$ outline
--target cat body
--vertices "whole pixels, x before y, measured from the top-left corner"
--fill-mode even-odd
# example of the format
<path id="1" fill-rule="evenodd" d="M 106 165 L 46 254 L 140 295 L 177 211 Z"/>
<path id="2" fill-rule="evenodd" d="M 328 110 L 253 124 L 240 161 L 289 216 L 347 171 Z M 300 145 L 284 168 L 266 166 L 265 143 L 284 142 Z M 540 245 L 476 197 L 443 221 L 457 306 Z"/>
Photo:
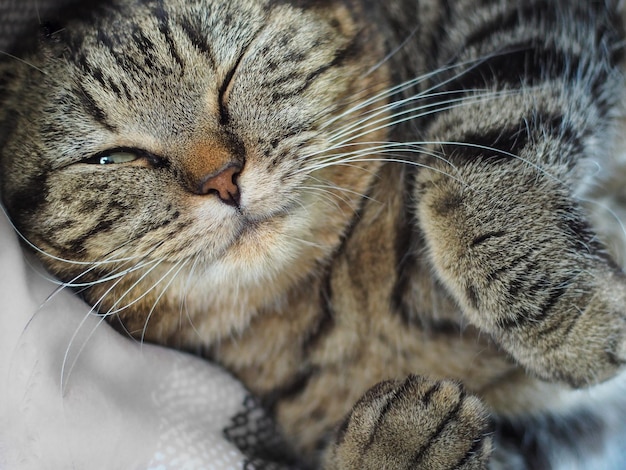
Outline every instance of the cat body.
<path id="1" fill-rule="evenodd" d="M 594 164 L 611 152 L 623 86 L 620 65 L 621 26 L 615 5 L 577 2 L 390 1 L 211 1 L 171 2 L 123 0 L 96 7 L 87 17 L 48 31 L 38 52 L 4 65 L 0 86 L 0 165 L 3 202 L 19 230 L 38 251 L 44 264 L 119 328 L 137 338 L 203 354 L 230 370 L 269 408 L 301 463 L 326 468 L 571 468 L 596 457 L 619 468 L 619 436 L 626 436 L 623 366 L 626 359 L 626 279 L 594 235 L 577 198 Z"/>

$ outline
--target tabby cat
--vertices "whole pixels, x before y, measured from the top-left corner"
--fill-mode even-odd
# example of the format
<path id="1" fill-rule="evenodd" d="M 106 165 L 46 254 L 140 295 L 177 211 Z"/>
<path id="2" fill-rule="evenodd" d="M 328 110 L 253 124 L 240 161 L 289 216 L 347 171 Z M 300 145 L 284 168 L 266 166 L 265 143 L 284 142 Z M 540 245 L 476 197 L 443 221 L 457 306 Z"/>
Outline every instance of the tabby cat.
<path id="1" fill-rule="evenodd" d="M 304 468 L 353 469 L 604 468 L 616 464 L 626 430 L 626 395 L 620 374 L 626 361 L 626 279 L 595 236 L 578 198 L 594 167 L 611 153 L 623 86 L 620 64 L 623 38 L 618 9 L 612 1 L 522 0 L 184 0 L 117 0 L 94 6 L 87 14 L 44 29 L 38 50 L 2 64 L 0 172 L 3 203 L 18 229 L 47 267 L 118 328 L 137 338 L 201 354 L 229 369 L 266 405 Z"/>

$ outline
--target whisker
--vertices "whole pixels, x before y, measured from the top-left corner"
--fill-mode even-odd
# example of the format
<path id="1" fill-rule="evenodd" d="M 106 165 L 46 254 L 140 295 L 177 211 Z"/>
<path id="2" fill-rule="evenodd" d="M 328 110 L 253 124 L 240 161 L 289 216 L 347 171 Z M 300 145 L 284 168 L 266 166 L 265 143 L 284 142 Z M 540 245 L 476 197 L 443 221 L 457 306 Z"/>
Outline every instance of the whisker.
<path id="1" fill-rule="evenodd" d="M 390 119 L 392 115 L 386 116 L 387 111 L 402 107 L 408 103 L 442 96 L 453 95 L 462 95 L 462 97 L 456 99 L 457 102 L 467 98 L 467 92 L 472 92 L 486 91 L 477 89 L 475 90 L 459 90 L 440 92 L 423 95 L 416 95 L 389 103 L 380 106 L 361 114 L 362 118 L 347 125 L 341 128 L 336 129 L 333 137 L 344 133 L 353 128 L 361 126 L 365 123 L 377 116 L 386 115 L 384 119 L 374 122 L 379 122 Z M 446 101 L 431 102 L 421 107 L 413 108 L 409 110 L 404 110 L 396 115 L 400 115 L 419 110 L 423 108 L 432 107 L 442 104 L 454 102 L 455 100 L 446 100 Z M 491 92 L 492 95 L 498 92 Z"/>
<path id="2" fill-rule="evenodd" d="M 345 139 L 342 143 L 354 140 L 386 128 L 394 127 L 399 124 L 409 121 L 425 117 L 433 114 L 483 102 L 489 99 L 493 99 L 495 94 L 498 98 L 501 93 L 493 94 L 488 94 L 483 97 L 473 98 L 462 98 L 453 100 L 449 100 L 443 103 L 450 102 L 449 106 L 438 107 L 439 103 L 430 104 L 399 112 L 390 116 L 379 119 L 367 125 L 366 128 L 373 125 L 385 123 L 372 129 L 363 130 L 359 129 L 354 132 L 362 131 L 355 135 L 350 135 L 349 140 Z M 417 113 L 406 116 L 408 114 L 423 110 L 430 108 L 434 108 L 427 111 Z M 503 97 L 512 93 L 511 92 L 502 92 Z M 330 140 L 343 136 L 341 134 L 336 137 L 332 136 Z"/>
<path id="3" fill-rule="evenodd" d="M 119 308 L 117 308 L 126 296 L 130 293 L 138 286 L 156 269 L 166 260 L 159 260 L 156 264 L 146 271 L 129 287 L 127 289 L 104 314 L 106 316 L 116 315 L 132 306 L 147 296 L 155 286 L 165 278 L 181 261 L 176 262 L 160 279 L 156 281 L 151 288 L 147 289 L 140 295 L 130 302 Z"/>
<path id="4" fill-rule="evenodd" d="M 44 75 L 48 75 L 47 74 L 44 70 L 25 60 L 24 59 L 12 54 L 5 51 L 0 50 L 0 55 L 4 56 L 17 61 L 39 72 Z"/>
<path id="5" fill-rule="evenodd" d="M 336 165 L 347 166 L 353 166 L 349 163 L 369 162 L 376 161 L 376 162 L 395 163 L 407 164 L 413 166 L 428 169 L 444 175 L 451 178 L 460 183 L 466 185 L 463 181 L 456 177 L 442 170 L 428 165 L 413 161 L 409 160 L 405 160 L 398 158 L 372 158 L 354 157 L 335 163 L 326 166 Z"/>
<path id="6" fill-rule="evenodd" d="M 2 204 L 0 204 L 0 209 L 6 216 L 11 226 L 20 239 L 30 248 L 34 251 L 52 260 L 75 265 L 84 265 L 88 266 L 99 263 L 105 264 L 103 262 L 93 261 L 81 261 L 62 258 L 56 256 L 46 252 L 33 243 L 24 235 L 21 232 L 15 225 L 11 219 L 8 213 Z M 128 258 L 112 259 L 105 263 L 115 263 L 125 261 L 129 259 L 131 260 L 135 257 Z M 111 253 L 131 243 L 134 240 L 129 240 L 119 247 L 109 253 Z"/>
<path id="7" fill-rule="evenodd" d="M 486 55 L 481 57 L 468 59 L 468 60 L 440 67 L 440 68 L 419 76 L 387 89 L 362 102 L 327 121 L 321 128 L 327 127 L 336 121 L 363 108 L 367 107 L 376 102 L 387 98 L 392 95 L 401 93 L 421 83 L 433 78 L 435 76 L 449 71 L 458 68 L 469 66 L 469 67 L 443 81 L 437 81 L 437 83 L 423 91 L 419 92 L 416 96 L 430 93 L 452 82 L 477 67 L 485 61 L 498 56 L 510 53 L 512 51 L 502 51 Z"/>
<path id="8" fill-rule="evenodd" d="M 154 302 L 152 307 L 149 312 L 144 323 L 144 327 L 141 334 L 141 339 L 140 341 L 143 346 L 145 337 L 150 319 L 154 312 L 158 303 L 165 294 L 167 290 L 178 275 L 181 271 L 187 264 L 189 260 L 187 259 L 185 260 L 181 260 L 175 264 L 170 270 L 151 287 L 148 290 L 148 292 L 156 288 L 158 284 L 159 284 L 179 265 L 180 265 L 176 271 L 171 277 L 159 294 Z"/>
<path id="9" fill-rule="evenodd" d="M 50 301 L 61 291 L 66 288 L 75 288 L 80 287 L 85 288 L 90 287 L 117 279 L 121 279 L 132 272 L 142 269 L 158 261 L 159 260 L 145 261 L 149 256 L 161 246 L 164 242 L 160 242 L 155 245 L 148 253 L 134 257 L 127 258 L 126 264 L 131 260 L 141 257 L 140 261 L 128 268 L 117 272 L 112 271 L 110 275 L 88 283 L 75 283 L 74 281 L 84 276 L 89 272 L 99 267 L 100 264 L 93 266 L 87 270 L 80 273 L 69 282 L 58 281 L 57 279 L 51 278 L 50 281 L 54 284 L 58 284 L 57 289 L 50 294 L 43 304 Z M 82 292 L 82 289 L 77 292 Z"/>
<path id="10" fill-rule="evenodd" d="M 448 160 L 441 155 L 432 150 L 426 149 L 423 142 L 368 142 L 374 146 L 359 149 L 349 152 L 338 154 L 334 154 L 313 160 L 314 165 L 309 165 L 300 169 L 299 172 L 308 172 L 318 170 L 325 167 L 333 165 L 354 157 L 362 157 L 366 155 L 392 152 L 400 152 L 431 156 L 447 164 L 453 169 L 458 171 L 456 167 Z M 354 146 L 355 144 L 343 145 L 347 148 Z M 412 161 L 406 160 L 402 160 L 403 163 L 412 163 Z"/>
<path id="11" fill-rule="evenodd" d="M 80 331 L 90 316 L 97 315 L 97 306 L 101 304 L 106 296 L 121 282 L 123 278 L 119 278 L 113 285 L 109 287 L 103 295 L 91 306 L 90 310 L 86 313 L 76 329 L 74 330 L 64 354 L 61 370 L 61 378 L 60 383 L 61 393 L 64 394 L 66 381 L 68 381 L 74 369 L 80 355 L 95 330 L 95 326 L 94 328 L 87 338 L 80 346 L 76 355 L 70 363 L 69 360 L 72 349 Z M 101 315 L 97 327 L 103 322 L 107 315 Z"/>
<path id="12" fill-rule="evenodd" d="M 84 326 L 93 312 L 93 308 L 89 313 L 85 315 L 78 326 L 74 331 L 66 349 L 64 355 L 61 369 L 60 390 L 62 396 L 65 396 L 66 387 L 79 358 L 96 331 L 102 324 L 106 318 L 101 316 L 78 348 L 75 355 L 70 362 L 70 354 L 80 331 Z"/>
<path id="13" fill-rule="evenodd" d="M 339 198 L 345 203 L 347 204 L 350 202 L 345 199 L 343 199 L 340 195 L 332 193 L 330 190 L 324 188 L 306 185 L 301 188 L 305 191 L 318 192 L 323 199 L 327 201 L 334 206 L 337 210 L 341 210 L 340 206 L 334 198 L 334 197 Z"/>
<path id="14" fill-rule="evenodd" d="M 427 145 L 455 145 L 455 146 L 476 148 L 511 157 L 520 161 L 556 182 L 562 185 L 568 184 L 542 167 L 538 164 L 516 154 L 497 148 L 484 145 L 465 142 L 447 141 L 423 141 L 422 144 Z"/>
<path id="15" fill-rule="evenodd" d="M 327 188 L 331 190 L 336 190 L 341 192 L 355 195 L 360 198 L 363 198 L 374 201 L 371 197 L 367 195 L 351 189 L 339 186 L 329 181 L 324 181 L 311 175 L 309 177 L 315 180 L 320 184 L 316 184 L 308 187 L 319 188 Z"/>
<path id="16" fill-rule="evenodd" d="M 164 279 L 181 264 L 180 270 L 186 264 L 187 260 L 180 260 L 171 267 L 166 273 L 141 295 L 129 303 L 120 308 L 115 309 L 131 291 L 135 288 L 155 269 L 164 261 L 159 259 L 159 262 L 146 271 L 132 286 L 127 289 L 105 313 L 99 315 L 101 319 L 80 346 L 74 359 L 69 364 L 69 356 L 79 332 L 87 320 L 87 318 L 95 313 L 98 305 L 101 305 L 105 298 L 121 282 L 123 278 L 118 279 L 95 303 L 76 329 L 71 338 L 65 353 L 61 373 L 61 389 L 64 390 L 64 384 L 69 378 L 78 360 L 88 341 L 94 333 L 96 328 L 108 317 L 119 313 L 139 301 L 155 288 Z M 162 292 L 157 300 L 158 301 L 164 293 Z"/>
<path id="17" fill-rule="evenodd" d="M 204 340 L 200 332 L 195 325 L 191 316 L 188 305 L 187 293 L 191 290 L 192 283 L 192 279 L 194 276 L 200 257 L 196 254 L 194 257 L 194 261 L 191 267 L 187 276 L 187 280 L 185 286 L 183 290 L 184 294 L 181 299 L 180 313 L 179 318 L 180 316 L 179 324 L 182 325 L 182 314 L 184 310 L 186 319 L 188 323 L 196 335 L 200 340 Z"/>
<path id="18" fill-rule="evenodd" d="M 412 40 L 415 35 L 419 30 L 419 27 L 415 27 L 410 33 L 401 43 L 392 50 L 380 61 L 368 70 L 363 76 L 367 76 L 374 72 L 388 61 L 394 56 Z"/>

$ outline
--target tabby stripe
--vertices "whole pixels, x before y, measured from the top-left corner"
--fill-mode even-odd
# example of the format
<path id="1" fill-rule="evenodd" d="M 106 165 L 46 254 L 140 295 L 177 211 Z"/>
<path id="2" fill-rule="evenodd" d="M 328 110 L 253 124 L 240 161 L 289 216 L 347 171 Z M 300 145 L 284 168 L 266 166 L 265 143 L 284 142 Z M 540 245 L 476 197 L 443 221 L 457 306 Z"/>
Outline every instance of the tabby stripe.
<path id="1" fill-rule="evenodd" d="M 551 139 L 567 146 L 567 152 L 571 154 L 582 153 L 584 145 L 578 131 L 574 128 L 572 123 L 559 114 L 541 114 L 540 109 L 538 115 L 520 123 L 497 127 L 495 122 L 492 130 L 476 133 L 469 133 L 461 135 L 456 139 L 460 143 L 451 144 L 445 143 L 441 145 L 449 158 L 461 158 L 465 161 L 481 158 L 484 163 L 497 164 L 516 158 L 529 143 L 534 133 L 540 133 L 543 140 Z M 552 156 L 551 152 L 546 156 Z"/>
<path id="2" fill-rule="evenodd" d="M 125 71 L 127 75 L 132 76 L 138 73 L 144 72 L 144 68 L 130 55 L 124 55 L 124 53 L 119 51 L 119 49 L 116 45 L 111 37 L 104 31 L 98 30 L 97 35 L 97 39 L 99 43 L 107 48 L 121 70 Z M 83 56 L 77 60 L 81 66 L 88 66 L 85 57 Z M 128 96 L 133 96 L 127 91 L 127 87 L 123 82 L 122 85 L 125 89 L 125 94 Z M 136 30 L 140 29 L 138 25 L 135 25 Z M 134 38 L 137 43 L 138 39 Z"/>
<path id="3" fill-rule="evenodd" d="M 122 91 L 113 80 L 110 76 L 107 80 L 108 88 L 112 90 L 114 94 L 119 98 L 117 99 L 123 99 L 122 95 Z"/>
<path id="4" fill-rule="evenodd" d="M 500 238 L 506 235 L 508 232 L 501 230 L 494 232 L 489 232 L 474 238 L 470 244 L 470 247 L 473 248 L 491 239 L 496 238 Z"/>
<path id="5" fill-rule="evenodd" d="M 544 339 L 553 336 L 556 332 L 560 333 L 554 339 L 554 349 L 562 346 L 565 341 L 569 336 L 580 319 L 579 315 L 573 317 L 571 314 L 564 317 L 552 317 L 550 321 L 542 322 L 541 327 L 535 332 L 537 339 Z M 550 348 L 547 346 L 543 346 L 542 350 L 546 351 Z M 567 322 L 565 326 L 563 322 Z M 574 310 L 573 313 L 577 313 Z"/>
<path id="6" fill-rule="evenodd" d="M 240 64 L 245 54 L 245 49 L 239 56 L 234 64 L 227 73 L 222 83 L 218 92 L 218 99 L 220 114 L 220 125 L 226 125 L 230 121 L 230 117 L 226 106 L 224 100 L 225 95 L 226 91 L 232 80 L 236 71 Z"/>
<path id="7" fill-rule="evenodd" d="M 444 143 L 441 145 L 447 157 L 454 158 L 461 158 L 466 161 L 488 156 L 484 161 L 490 163 L 497 163 L 515 158 L 509 154 L 518 155 L 522 149 L 526 147 L 529 137 L 521 124 L 499 128 L 495 128 L 487 132 L 468 134 L 459 136 L 458 140 L 459 144 L 450 144 Z M 471 145 L 463 145 L 464 142 Z"/>
<path id="8" fill-rule="evenodd" d="M 346 434 L 350 424 L 354 409 L 352 409 L 349 413 L 344 419 L 341 423 L 337 431 L 335 440 L 337 445 L 341 445 L 345 440 Z"/>
<path id="9" fill-rule="evenodd" d="M 537 8 L 541 6 L 541 11 L 539 14 L 544 21 L 554 22 L 555 18 L 555 13 L 553 8 L 545 8 L 553 2 L 541 1 L 538 2 L 514 3 L 509 10 L 499 12 L 477 28 L 465 40 L 464 45 L 459 48 L 459 50 L 467 50 L 471 47 L 484 43 L 494 38 L 497 33 L 508 33 L 522 26 L 526 27 L 529 23 L 528 18 L 537 18 Z M 490 3 L 491 7 L 494 4 Z"/>
<path id="10" fill-rule="evenodd" d="M 86 73 L 95 78 L 103 89 L 111 90 L 119 99 L 123 99 L 125 96 L 128 100 L 133 98 L 125 82 L 116 83 L 113 78 L 109 76 L 105 77 L 104 73 L 100 67 L 92 66 L 84 55 L 79 56 L 81 57 L 74 57 L 74 62 Z M 113 51 L 111 48 L 111 53 L 115 56 Z M 122 96 L 122 89 L 124 92 L 124 96 Z"/>
<path id="11" fill-rule="evenodd" d="M 304 80 L 303 84 L 295 90 L 284 93 L 275 92 L 272 96 L 272 100 L 275 102 L 291 98 L 291 97 L 300 95 L 309 88 L 316 79 L 330 69 L 341 67 L 345 61 L 358 56 L 362 49 L 361 44 L 362 39 L 359 34 L 353 38 L 347 46 L 335 52 L 335 56 L 332 61 L 309 73 Z"/>
<path id="12" fill-rule="evenodd" d="M 376 181 L 372 181 L 366 191 L 364 191 L 364 196 L 360 199 L 358 208 L 354 212 L 352 219 L 342 235 L 342 241 L 331 257 L 333 259 L 339 258 L 345 251 L 347 245 L 360 221 L 362 220 L 363 213 L 371 198 L 372 189 L 376 186 Z M 327 275 L 332 279 L 332 267 Z"/>
<path id="13" fill-rule="evenodd" d="M 539 305 L 536 311 L 532 312 L 526 308 L 520 309 L 514 317 L 499 318 L 497 324 L 498 328 L 505 330 L 515 329 L 529 325 L 534 328 L 541 327 L 550 316 L 550 312 L 556 305 L 561 298 L 567 293 L 568 289 L 567 285 L 552 289 L 550 293 L 543 303 Z M 547 279 L 542 278 L 534 284 L 528 290 L 531 292 L 540 288 L 548 283 Z M 524 281 L 515 285 L 515 291 L 522 289 L 525 285 Z"/>
<path id="14" fill-rule="evenodd" d="M 420 464 L 428 450 L 433 446 L 435 442 L 441 435 L 445 429 L 458 415 L 466 396 L 465 390 L 460 390 L 460 395 L 457 403 L 453 409 L 448 413 L 432 435 L 428 437 L 428 442 L 420 449 L 416 452 L 407 467 L 407 470 L 413 470 L 416 468 L 420 468 Z"/>
<path id="15" fill-rule="evenodd" d="M 478 89 L 497 84 L 498 88 L 519 89 L 523 84 L 530 85 L 539 84 L 550 79 L 569 80 L 575 79 L 581 62 L 581 57 L 569 51 L 565 51 L 553 44 L 537 43 L 535 39 L 508 45 L 506 49 L 482 60 L 476 65 L 467 69 L 458 77 L 452 80 L 445 86 L 445 90 L 455 90 Z"/>
<path id="16" fill-rule="evenodd" d="M 85 110 L 99 123 L 104 127 L 111 132 L 116 132 L 117 130 L 116 126 L 109 122 L 105 111 L 96 104 L 95 100 L 87 90 L 82 83 L 78 82 L 76 85 L 78 88 L 76 94 Z"/>
<path id="17" fill-rule="evenodd" d="M 110 36 L 103 31 L 102 29 L 98 29 L 96 35 L 96 39 L 100 45 L 104 46 L 113 54 L 115 54 L 115 46 Z"/>
<path id="18" fill-rule="evenodd" d="M 169 16 L 164 9 L 163 2 L 160 2 L 152 11 L 158 21 L 159 26 L 159 30 L 164 37 L 168 46 L 168 50 L 171 56 L 178 64 L 180 66 L 181 72 L 185 70 L 185 62 L 178 52 L 177 47 L 172 35 Z"/>
<path id="19" fill-rule="evenodd" d="M 86 241 L 97 235 L 99 235 L 110 230 L 113 225 L 114 225 L 113 220 L 101 220 L 93 227 L 82 235 L 74 239 L 69 242 L 69 249 L 73 252 L 77 254 L 82 254 L 85 250 L 84 245 Z"/>
<path id="20" fill-rule="evenodd" d="M 369 437 L 362 450 L 365 451 L 369 450 L 373 444 L 378 433 L 379 428 L 382 426 L 385 419 L 395 402 L 403 397 L 408 391 L 407 382 L 409 379 L 407 378 L 401 387 L 395 389 L 385 398 L 385 402 L 377 416 L 376 422 L 372 427 Z"/>
<path id="21" fill-rule="evenodd" d="M 549 295 L 544 302 L 539 305 L 539 311 L 542 316 L 548 316 L 550 311 L 555 307 L 557 303 L 567 292 L 569 288 L 568 283 L 571 279 L 568 280 L 564 281 L 563 280 L 560 286 L 552 289 Z"/>
<path id="22" fill-rule="evenodd" d="M 520 256 L 519 256 L 509 263 L 487 274 L 487 279 L 490 285 L 496 280 L 500 278 L 503 273 L 511 271 L 517 266 L 530 258 L 531 252 L 529 251 Z"/>
<path id="23" fill-rule="evenodd" d="M 502 317 L 497 319 L 496 324 L 497 328 L 501 330 L 512 330 L 523 326 L 528 318 L 533 318 L 527 310 L 522 308 L 512 317 Z"/>
<path id="24" fill-rule="evenodd" d="M 413 382 L 422 380 L 418 377 L 410 374 L 399 387 L 397 387 L 386 397 L 385 402 L 377 417 L 376 422 L 371 431 L 367 442 L 362 449 L 366 452 L 374 444 L 378 431 L 384 424 L 385 419 L 387 415 L 393 408 L 397 402 L 405 398 L 406 395 L 413 392 Z M 426 406 L 428 406 L 433 394 L 440 390 L 440 383 L 436 382 L 424 395 L 421 402 Z"/>
<path id="25" fill-rule="evenodd" d="M 450 23 L 453 15 L 451 2 L 447 0 L 439 1 L 437 3 L 440 13 L 437 19 L 437 25 L 433 30 L 436 34 L 438 31 L 437 37 L 431 42 L 432 48 L 429 54 L 431 58 L 437 58 L 441 56 L 441 52 L 440 49 L 442 44 L 446 42 L 449 36 L 450 27 Z M 440 67 L 437 65 L 433 64 L 432 68 L 436 69 Z M 399 29 L 397 26 L 395 29 Z"/>
<path id="26" fill-rule="evenodd" d="M 412 269 L 417 263 L 416 256 L 414 253 L 414 243 L 413 239 L 416 234 L 411 223 L 413 216 L 413 210 L 407 199 L 415 192 L 414 168 L 407 168 L 403 175 L 404 179 L 402 187 L 402 201 L 399 214 L 396 221 L 394 246 L 396 271 L 396 280 L 390 297 L 392 311 L 398 313 L 404 324 L 409 326 L 412 322 L 412 307 L 406 304 L 404 297 L 410 288 L 412 283 Z"/>
<path id="27" fill-rule="evenodd" d="M 138 49 L 143 53 L 153 55 L 156 50 L 156 47 L 153 41 L 145 35 L 142 28 L 137 24 L 133 24 L 132 29 L 131 37 L 135 43 Z"/>
<path id="28" fill-rule="evenodd" d="M 544 294 L 552 291 L 552 287 L 554 284 L 550 282 L 550 278 L 544 272 L 539 279 L 533 283 L 530 287 L 525 290 L 525 295 L 528 297 L 536 295 L 540 293 Z M 539 309 L 539 311 L 543 311 L 543 309 Z"/>
<path id="29" fill-rule="evenodd" d="M 477 287 L 473 285 L 466 286 L 465 292 L 467 300 L 471 307 L 475 310 L 480 310 L 481 300 L 480 302 L 479 292 Z"/>
<path id="30" fill-rule="evenodd" d="M 478 439 L 474 441 L 472 445 L 467 451 L 463 457 L 454 465 L 453 470 L 462 469 L 466 468 L 465 466 L 470 460 L 483 453 L 483 449 L 485 444 L 485 438 L 481 439 Z"/>
<path id="31" fill-rule="evenodd" d="M 319 374 L 320 370 L 317 366 L 306 365 L 303 369 L 294 375 L 288 382 L 278 386 L 269 392 L 262 394 L 261 400 L 268 411 L 273 414 L 275 413 L 277 405 L 281 402 L 293 399 L 300 395 L 307 389 L 309 384 L 314 377 Z"/>
<path id="32" fill-rule="evenodd" d="M 207 57 L 211 63 L 214 68 L 217 62 L 215 58 L 214 51 L 204 35 L 200 34 L 199 30 L 192 25 L 188 18 L 184 18 L 179 23 L 183 32 L 196 49 L 197 49 Z"/>
<path id="33" fill-rule="evenodd" d="M 421 400 L 424 406 L 427 407 L 430 405 L 433 395 L 441 389 L 441 382 L 436 382 L 430 389 L 425 392 Z"/>
<path id="34" fill-rule="evenodd" d="M 302 341 L 302 346 L 305 356 L 309 355 L 310 351 L 316 349 L 321 338 L 325 338 L 335 325 L 335 316 L 332 304 L 333 293 L 332 289 L 331 276 L 327 274 L 320 292 L 320 298 L 319 302 L 320 308 L 320 313 L 314 326 L 309 329 L 306 336 Z"/>
<path id="35" fill-rule="evenodd" d="M 520 290 L 524 289 L 525 295 L 535 294 L 543 288 L 548 288 L 551 284 L 544 274 L 540 279 L 529 286 L 528 285 L 535 273 L 537 273 L 539 268 L 536 262 L 529 262 L 521 271 L 514 273 L 515 277 L 509 282 L 509 286 L 508 293 L 511 298 L 515 298 Z"/>

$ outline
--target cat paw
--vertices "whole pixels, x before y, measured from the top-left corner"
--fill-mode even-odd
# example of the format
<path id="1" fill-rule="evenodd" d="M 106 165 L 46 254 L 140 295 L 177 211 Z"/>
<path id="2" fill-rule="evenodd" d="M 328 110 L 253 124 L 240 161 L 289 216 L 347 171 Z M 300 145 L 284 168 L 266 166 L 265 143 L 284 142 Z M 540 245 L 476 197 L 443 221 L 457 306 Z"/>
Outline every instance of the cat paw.
<path id="1" fill-rule="evenodd" d="M 448 380 L 436 381 L 412 375 L 405 380 L 392 380 L 379 383 L 367 392 L 355 405 L 339 429 L 334 443 L 327 451 L 324 468 L 328 470 L 341 469 L 453 469 L 466 470 L 486 468 L 492 446 L 492 439 L 490 435 L 488 413 L 478 398 L 467 394 L 459 384 Z"/>

